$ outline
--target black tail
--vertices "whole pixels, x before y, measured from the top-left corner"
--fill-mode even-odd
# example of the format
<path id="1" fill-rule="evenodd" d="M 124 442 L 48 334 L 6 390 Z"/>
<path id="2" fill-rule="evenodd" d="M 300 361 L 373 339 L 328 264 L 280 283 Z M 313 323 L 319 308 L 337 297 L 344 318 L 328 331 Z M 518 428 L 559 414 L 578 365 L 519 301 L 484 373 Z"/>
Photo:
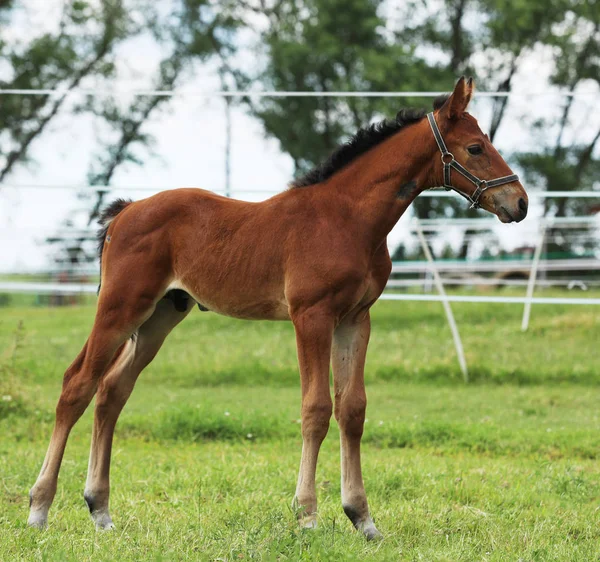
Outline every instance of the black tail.
<path id="1" fill-rule="evenodd" d="M 114 201 L 101 212 L 99 220 L 100 228 L 97 235 L 98 247 L 98 253 L 100 264 L 100 276 L 101 276 L 102 264 L 102 256 L 108 229 L 111 223 L 117 215 L 133 202 L 131 199 L 121 199 L 121 198 Z M 98 288 L 98 293 L 99 293 L 101 285 L 101 277 Z"/>

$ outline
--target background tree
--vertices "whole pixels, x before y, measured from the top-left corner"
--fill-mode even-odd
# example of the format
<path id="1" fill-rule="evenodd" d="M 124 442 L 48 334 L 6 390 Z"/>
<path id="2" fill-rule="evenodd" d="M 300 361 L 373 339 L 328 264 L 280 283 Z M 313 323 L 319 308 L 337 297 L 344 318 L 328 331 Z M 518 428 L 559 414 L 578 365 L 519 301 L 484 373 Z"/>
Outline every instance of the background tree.
<path id="1" fill-rule="evenodd" d="M 6 63 L 8 78 L 0 80 L 0 89 L 57 89 L 66 93 L 58 96 L 40 95 L 32 96 L 4 95 L 0 107 L 0 183 L 9 175 L 17 164 L 25 164 L 30 161 L 32 143 L 41 136 L 65 104 L 68 91 L 78 87 L 85 78 L 96 75 L 106 77 L 115 76 L 115 47 L 126 38 L 139 31 L 128 12 L 119 0 L 102 0 L 98 2 L 76 0 L 63 3 L 63 11 L 58 31 L 44 33 L 27 41 L 0 42 L 0 57 Z M 0 7 L 9 22 L 12 15 L 12 3 L 4 2 Z"/>
<path id="2" fill-rule="evenodd" d="M 202 63 L 213 56 L 225 61 L 233 52 L 232 35 L 237 23 L 235 19 L 216 9 L 216 5 L 208 0 L 172 0 L 169 13 L 158 10 L 152 5 L 148 5 L 140 31 L 150 36 L 159 44 L 166 55 L 159 63 L 149 86 L 150 89 L 170 91 L 174 90 L 192 76 L 196 64 Z M 110 186 L 116 170 L 127 165 L 142 165 L 145 158 L 153 155 L 152 149 L 155 139 L 145 130 L 149 120 L 159 112 L 168 110 L 173 98 L 165 96 L 138 96 L 124 106 L 120 100 L 90 96 L 85 104 L 78 108 L 79 112 L 92 112 L 103 123 L 105 131 L 100 139 L 97 153 L 88 173 L 88 183 L 92 186 Z M 91 262 L 96 259 L 95 238 L 85 229 L 79 234 L 72 227 L 78 222 L 71 212 L 62 223 L 67 232 L 49 237 L 47 241 L 55 246 L 55 262 L 77 264 Z M 80 197 L 89 209 L 84 223 L 89 227 L 98 217 L 107 193 L 104 189 L 82 192 Z M 110 86 L 113 76 L 105 76 L 106 87 Z"/>
<path id="3" fill-rule="evenodd" d="M 597 150 L 600 139 L 600 125 L 596 124 L 596 130 L 581 125 L 581 117 L 575 114 L 575 97 L 566 97 L 557 115 L 531 124 L 538 130 L 537 141 L 542 150 L 515 153 L 515 158 L 524 170 L 526 179 L 548 191 L 577 190 L 590 190 L 597 188 L 600 175 L 600 158 Z M 540 39 L 555 52 L 555 64 L 550 78 L 552 83 L 570 92 L 600 87 L 600 12 L 594 2 L 570 3 L 568 7 Z M 555 253 L 574 252 L 580 253 L 598 248 L 595 240 L 590 238 L 590 229 L 584 226 L 579 229 L 571 229 L 567 237 L 559 229 L 550 229 L 548 250 Z M 556 216 L 575 216 L 589 213 L 593 210 L 588 201 L 568 198 L 546 199 L 545 214 Z M 594 112 L 591 106 L 587 111 Z"/>
<path id="4" fill-rule="evenodd" d="M 264 68 L 252 78 L 269 90 L 322 92 L 341 91 L 391 91 L 427 88 L 437 84 L 426 66 L 414 56 L 414 47 L 396 43 L 386 28 L 386 20 L 378 13 L 382 0 L 303 0 L 299 2 L 289 0 L 277 2 L 261 10 L 248 8 L 254 18 L 259 10 L 265 17 L 264 29 L 259 38 L 259 48 L 265 60 Z M 250 105 L 251 111 L 262 123 L 267 134 L 277 138 L 283 151 L 292 157 L 297 175 L 304 173 L 327 156 L 335 147 L 362 126 L 384 115 L 393 117 L 399 108 L 396 100 L 385 98 L 280 97 L 263 99 Z"/>

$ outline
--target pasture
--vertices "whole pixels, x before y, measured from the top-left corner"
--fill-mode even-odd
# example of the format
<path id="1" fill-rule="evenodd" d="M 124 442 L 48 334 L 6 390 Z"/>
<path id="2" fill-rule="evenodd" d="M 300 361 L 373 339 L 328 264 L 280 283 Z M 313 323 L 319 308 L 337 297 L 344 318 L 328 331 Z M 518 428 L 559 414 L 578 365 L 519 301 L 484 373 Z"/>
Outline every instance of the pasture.
<path id="1" fill-rule="evenodd" d="M 315 531 L 299 530 L 291 506 L 301 448 L 299 417 L 300 396 L 293 330 L 291 323 L 243 322 L 196 311 L 170 336 L 157 358 L 143 374 L 118 424 L 113 454 L 111 510 L 117 531 L 95 532 L 83 499 L 91 426 L 91 407 L 74 429 L 68 446 L 47 531 L 40 532 L 26 527 L 29 488 L 35 480 L 47 446 L 64 371 L 87 337 L 95 309 L 92 305 L 59 310 L 16 305 L 0 309 L 0 560 L 528 560 L 597 560 L 600 544 L 600 402 L 599 311 L 592 307 L 534 306 L 530 330 L 520 333 L 521 305 L 454 304 L 473 383 L 463 384 L 446 321 L 440 304 L 383 302 L 375 305 L 366 372 L 369 401 L 363 448 L 364 477 L 372 512 L 385 540 L 369 544 L 354 531 L 340 505 L 338 430 L 333 420 L 321 452 L 317 474 L 321 526 Z"/>

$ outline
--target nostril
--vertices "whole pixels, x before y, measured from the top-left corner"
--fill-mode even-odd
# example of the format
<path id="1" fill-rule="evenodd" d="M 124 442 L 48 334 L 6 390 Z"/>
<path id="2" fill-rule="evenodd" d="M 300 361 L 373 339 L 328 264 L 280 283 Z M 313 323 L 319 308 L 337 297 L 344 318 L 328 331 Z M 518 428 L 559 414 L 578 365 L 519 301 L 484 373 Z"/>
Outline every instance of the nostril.
<path id="1" fill-rule="evenodd" d="M 520 198 L 518 202 L 518 206 L 520 211 L 524 214 L 526 213 L 528 208 L 528 204 L 525 200 L 524 198 Z"/>

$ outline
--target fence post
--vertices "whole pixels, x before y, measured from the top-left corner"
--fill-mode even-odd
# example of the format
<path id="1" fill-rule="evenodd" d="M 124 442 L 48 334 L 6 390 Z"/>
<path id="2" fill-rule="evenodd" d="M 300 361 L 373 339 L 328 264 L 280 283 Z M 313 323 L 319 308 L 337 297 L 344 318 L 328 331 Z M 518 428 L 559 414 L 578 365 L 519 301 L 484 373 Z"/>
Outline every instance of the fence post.
<path id="1" fill-rule="evenodd" d="M 451 330 L 460 367 L 462 372 L 465 383 L 469 383 L 469 377 L 468 370 L 461 338 L 454 318 L 452 310 L 445 291 L 444 286 L 436 266 L 434 259 L 424 235 L 419 221 L 416 218 L 416 230 L 422 247 L 426 257 L 431 266 L 434 282 L 441 297 L 446 316 Z"/>
<path id="2" fill-rule="evenodd" d="M 532 304 L 531 300 L 533 296 L 537 277 L 537 273 L 541 256 L 542 249 L 544 245 L 547 223 L 542 221 L 539 240 L 535 249 L 527 287 L 526 298 L 527 299 L 524 306 L 521 329 L 524 332 L 528 330 L 531 308 Z"/>

